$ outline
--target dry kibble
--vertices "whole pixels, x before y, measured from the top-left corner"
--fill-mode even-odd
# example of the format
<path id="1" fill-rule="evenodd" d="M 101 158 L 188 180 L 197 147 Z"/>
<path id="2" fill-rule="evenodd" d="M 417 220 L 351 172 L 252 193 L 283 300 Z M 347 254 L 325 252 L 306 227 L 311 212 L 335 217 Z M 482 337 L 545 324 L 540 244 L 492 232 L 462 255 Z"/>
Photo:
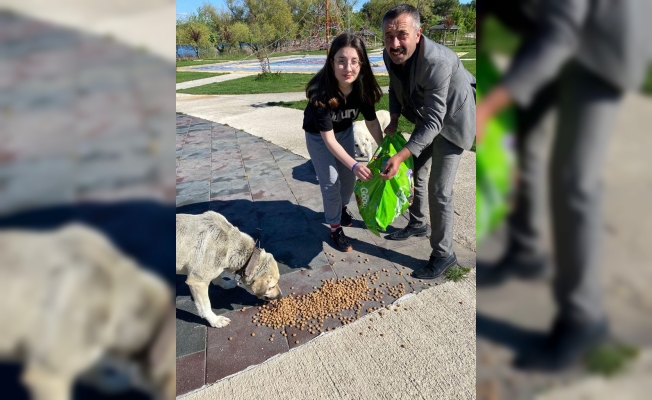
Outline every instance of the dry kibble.
<path id="1" fill-rule="evenodd" d="M 271 338 L 268 340 L 273 342 L 274 340 L 274 338 Z"/>
<path id="2" fill-rule="evenodd" d="M 254 335 L 255 337 L 255 333 L 251 333 L 252 338 Z"/>
<path id="3" fill-rule="evenodd" d="M 296 333 L 293 333 L 292 336 L 295 337 L 296 337 Z"/>
<path id="4" fill-rule="evenodd" d="M 288 326 L 314 335 L 336 328 L 322 326 L 328 318 L 337 318 L 342 325 L 350 324 L 359 318 L 365 301 L 379 301 L 383 295 L 389 294 L 397 298 L 405 294 L 405 285 L 392 286 L 388 283 L 383 283 L 380 287 L 386 287 L 387 292 L 370 286 L 369 283 L 374 283 L 380 272 L 370 273 L 359 275 L 362 271 L 356 270 L 357 275 L 350 278 L 345 277 L 322 280 L 322 287 L 313 286 L 314 291 L 304 295 L 293 295 L 269 302 L 265 305 L 258 307 L 258 313 L 251 319 L 254 324 L 280 329 L 283 336 L 290 336 L 284 331 Z M 379 306 L 373 306 L 366 309 L 367 314 L 382 308 Z M 343 310 L 348 310 L 350 316 L 343 316 Z M 373 325 L 368 328 L 373 330 Z M 296 338 L 296 333 L 292 335 Z"/>
<path id="5" fill-rule="evenodd" d="M 297 340 L 296 339 L 295 344 L 299 344 L 299 341 Z"/>
<path id="6" fill-rule="evenodd" d="M 228 340 L 233 340 L 233 338 L 231 337 L 229 337 Z"/>
<path id="7" fill-rule="evenodd" d="M 401 346 L 402 348 L 406 348 L 408 347 L 404 344 L 402 344 Z"/>

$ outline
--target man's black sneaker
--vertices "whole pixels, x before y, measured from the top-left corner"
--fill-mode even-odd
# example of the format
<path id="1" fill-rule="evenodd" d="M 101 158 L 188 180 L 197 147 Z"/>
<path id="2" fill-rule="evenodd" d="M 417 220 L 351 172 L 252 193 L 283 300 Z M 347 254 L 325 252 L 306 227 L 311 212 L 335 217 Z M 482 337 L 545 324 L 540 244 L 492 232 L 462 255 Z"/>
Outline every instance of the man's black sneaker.
<path id="1" fill-rule="evenodd" d="M 513 277 L 517 277 L 526 280 L 541 280 L 549 278 L 551 270 L 548 258 L 544 255 L 528 257 L 523 256 L 517 252 L 508 251 L 493 267 L 478 267 L 476 279 L 478 287 L 488 287 L 498 285 Z"/>
<path id="2" fill-rule="evenodd" d="M 411 275 L 415 278 L 420 279 L 432 279 L 436 278 L 440 276 L 449 268 L 457 264 L 457 259 L 455 253 L 454 253 L 447 257 L 430 257 L 429 261 L 426 266 L 421 269 L 413 271 Z"/>
<path id="3" fill-rule="evenodd" d="M 344 233 L 342 227 L 338 227 L 335 231 L 330 233 L 331 241 L 334 247 L 340 251 L 344 252 L 348 252 L 352 250 L 352 247 Z"/>
<path id="4" fill-rule="evenodd" d="M 592 349 L 608 340 L 609 332 L 608 324 L 606 320 L 590 323 L 574 323 L 557 319 L 542 346 L 531 350 L 523 355 L 516 358 L 514 363 L 517 368 L 524 370 L 535 370 L 549 372 L 561 372 L 580 364 L 582 360 Z"/>
<path id="5" fill-rule="evenodd" d="M 409 225 L 404 228 L 400 230 L 396 231 L 389 235 L 385 236 L 386 239 L 391 240 L 405 240 L 412 236 L 421 237 L 427 236 L 431 233 L 430 229 L 428 225 L 420 228 L 414 228 Z"/>
<path id="6" fill-rule="evenodd" d="M 351 227 L 353 225 L 352 220 L 353 218 L 351 214 L 345 206 L 343 209 L 342 207 L 342 213 L 340 223 L 341 226 Z"/>

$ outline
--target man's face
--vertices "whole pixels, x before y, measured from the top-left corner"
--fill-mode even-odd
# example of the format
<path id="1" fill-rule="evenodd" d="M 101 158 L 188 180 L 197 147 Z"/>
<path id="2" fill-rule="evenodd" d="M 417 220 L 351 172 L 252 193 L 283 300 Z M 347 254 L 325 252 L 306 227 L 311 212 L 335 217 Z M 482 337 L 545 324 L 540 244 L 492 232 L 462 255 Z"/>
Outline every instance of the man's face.
<path id="1" fill-rule="evenodd" d="M 391 60 L 396 64 L 403 64 L 412 56 L 421 37 L 421 29 L 415 30 L 413 18 L 408 14 L 403 14 L 394 19 L 386 21 L 383 30 L 385 47 Z"/>

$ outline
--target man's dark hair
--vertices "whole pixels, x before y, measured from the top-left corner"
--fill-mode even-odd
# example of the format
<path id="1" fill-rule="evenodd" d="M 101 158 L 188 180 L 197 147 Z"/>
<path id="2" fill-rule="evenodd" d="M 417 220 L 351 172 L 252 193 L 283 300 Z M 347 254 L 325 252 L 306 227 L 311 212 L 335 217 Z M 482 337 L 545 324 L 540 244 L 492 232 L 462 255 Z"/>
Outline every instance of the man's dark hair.
<path id="1" fill-rule="evenodd" d="M 408 14 L 412 17 L 414 24 L 415 31 L 420 28 L 420 15 L 418 10 L 414 7 L 410 5 L 406 4 L 401 4 L 392 8 L 386 12 L 383 18 L 381 26 L 384 32 L 384 25 L 387 20 L 392 20 L 404 14 Z"/>

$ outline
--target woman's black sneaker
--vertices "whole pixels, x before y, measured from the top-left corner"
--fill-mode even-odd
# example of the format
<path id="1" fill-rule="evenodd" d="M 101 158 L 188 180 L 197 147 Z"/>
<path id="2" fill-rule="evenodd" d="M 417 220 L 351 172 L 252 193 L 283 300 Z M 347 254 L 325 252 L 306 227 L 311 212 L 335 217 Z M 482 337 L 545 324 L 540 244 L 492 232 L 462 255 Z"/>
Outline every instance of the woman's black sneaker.
<path id="1" fill-rule="evenodd" d="M 331 241 L 334 247 L 340 251 L 344 252 L 348 252 L 352 250 L 352 247 L 348 239 L 345 235 L 342 228 L 340 227 L 335 230 L 335 231 L 330 233 Z"/>
<path id="2" fill-rule="evenodd" d="M 340 223 L 341 226 L 351 227 L 353 225 L 352 222 L 353 218 L 351 213 L 350 213 L 346 207 L 341 209 L 343 210 L 342 211 Z"/>

